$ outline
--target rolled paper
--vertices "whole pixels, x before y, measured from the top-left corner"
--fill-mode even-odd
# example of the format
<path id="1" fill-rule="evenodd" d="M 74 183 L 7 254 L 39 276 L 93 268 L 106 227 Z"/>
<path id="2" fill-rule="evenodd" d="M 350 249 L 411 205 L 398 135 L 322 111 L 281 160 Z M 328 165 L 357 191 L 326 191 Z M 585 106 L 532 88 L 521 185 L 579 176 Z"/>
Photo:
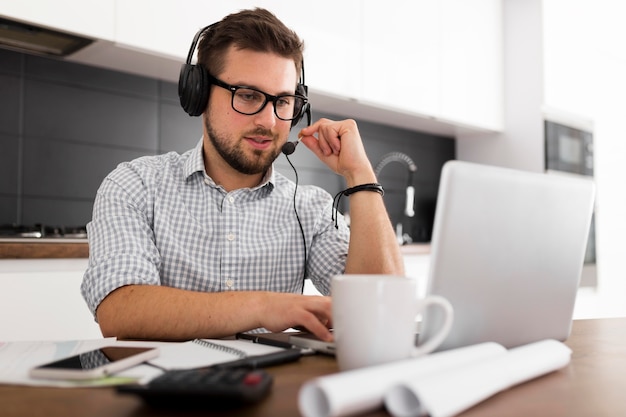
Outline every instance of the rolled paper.
<path id="1" fill-rule="evenodd" d="M 362 368 L 316 378 L 304 384 L 299 393 L 298 405 L 300 413 L 305 417 L 339 417 L 353 415 L 383 407 L 385 395 L 389 388 L 410 377 L 425 376 L 489 358 L 506 354 L 506 349 L 498 344 L 489 342 L 423 356 L 370 367 Z"/>
<path id="2" fill-rule="evenodd" d="M 384 402 L 387 409 L 394 417 L 415 417 L 429 415 L 433 417 L 449 417 L 455 415 L 501 391 L 523 382 L 562 368 L 570 362 L 571 350 L 564 344 L 555 340 L 545 340 L 510 349 L 506 354 L 491 357 L 428 375 L 414 375 L 389 389 L 385 396 Z"/>

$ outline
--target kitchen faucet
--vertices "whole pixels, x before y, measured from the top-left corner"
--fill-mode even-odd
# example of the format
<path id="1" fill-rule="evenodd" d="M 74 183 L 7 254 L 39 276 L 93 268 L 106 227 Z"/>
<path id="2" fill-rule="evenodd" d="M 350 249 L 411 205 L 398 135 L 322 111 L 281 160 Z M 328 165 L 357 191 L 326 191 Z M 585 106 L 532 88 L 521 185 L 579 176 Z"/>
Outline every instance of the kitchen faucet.
<path id="1" fill-rule="evenodd" d="M 378 179 L 380 173 L 385 166 L 392 162 L 399 162 L 405 164 L 408 169 L 408 175 L 404 213 L 405 217 L 414 217 L 415 213 L 414 208 L 415 190 L 412 183 L 414 173 L 417 169 L 417 167 L 413 160 L 407 155 L 401 152 L 392 152 L 383 156 L 383 157 L 378 163 L 375 168 L 375 174 Z M 407 234 L 403 233 L 402 228 L 402 221 L 399 221 L 396 226 L 396 236 L 399 244 L 411 243 L 411 237 Z"/>

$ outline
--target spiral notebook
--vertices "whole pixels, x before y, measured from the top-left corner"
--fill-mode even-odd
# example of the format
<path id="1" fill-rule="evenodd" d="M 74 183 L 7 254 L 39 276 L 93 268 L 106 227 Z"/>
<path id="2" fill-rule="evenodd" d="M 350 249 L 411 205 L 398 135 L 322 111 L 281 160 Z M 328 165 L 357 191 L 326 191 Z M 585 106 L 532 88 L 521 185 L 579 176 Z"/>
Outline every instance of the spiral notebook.
<path id="1" fill-rule="evenodd" d="M 175 343 L 159 343 L 160 355 L 156 358 L 149 361 L 149 363 L 166 370 L 181 369 L 190 369 L 209 366 L 224 363 L 254 356 L 259 356 L 286 350 L 278 347 L 256 344 L 249 341 L 239 340 L 207 339 L 196 339 L 191 341 Z"/>

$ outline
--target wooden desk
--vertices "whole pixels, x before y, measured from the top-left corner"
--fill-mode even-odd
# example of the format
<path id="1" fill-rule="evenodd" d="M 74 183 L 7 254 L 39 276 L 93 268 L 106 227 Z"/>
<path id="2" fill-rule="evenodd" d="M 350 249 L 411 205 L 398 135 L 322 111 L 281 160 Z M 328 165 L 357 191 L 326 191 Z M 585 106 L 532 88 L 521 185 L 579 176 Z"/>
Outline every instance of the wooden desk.
<path id="1" fill-rule="evenodd" d="M 585 417 L 626 416 L 626 318 L 574 321 L 572 334 L 567 343 L 573 350 L 572 361 L 568 367 L 500 393 L 459 415 L 461 417 L 512 417 L 516 416 Z M 92 417 L 161 416 L 255 416 L 286 417 L 298 416 L 297 398 L 300 387 L 306 381 L 317 376 L 337 372 L 335 359 L 321 356 L 305 357 L 300 362 L 267 369 L 276 377 L 271 396 L 257 405 L 229 412 L 179 411 L 150 409 L 134 396 L 118 395 L 110 388 L 73 389 L 0 386 L 0 416 L 45 416 L 58 417 L 88 416 Z M 366 416 L 389 416 L 384 410 L 379 410 Z"/>

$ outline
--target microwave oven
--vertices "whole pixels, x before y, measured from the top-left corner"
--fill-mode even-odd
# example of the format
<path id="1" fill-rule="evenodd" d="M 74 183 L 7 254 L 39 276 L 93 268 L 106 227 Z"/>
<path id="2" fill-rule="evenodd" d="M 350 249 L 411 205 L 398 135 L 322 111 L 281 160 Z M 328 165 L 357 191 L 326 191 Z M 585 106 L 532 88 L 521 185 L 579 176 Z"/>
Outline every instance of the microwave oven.
<path id="1" fill-rule="evenodd" d="M 552 114 L 544 114 L 545 160 L 545 166 L 548 171 L 555 171 L 588 176 L 594 176 L 594 158 L 593 127 L 591 122 L 582 118 Z"/>

